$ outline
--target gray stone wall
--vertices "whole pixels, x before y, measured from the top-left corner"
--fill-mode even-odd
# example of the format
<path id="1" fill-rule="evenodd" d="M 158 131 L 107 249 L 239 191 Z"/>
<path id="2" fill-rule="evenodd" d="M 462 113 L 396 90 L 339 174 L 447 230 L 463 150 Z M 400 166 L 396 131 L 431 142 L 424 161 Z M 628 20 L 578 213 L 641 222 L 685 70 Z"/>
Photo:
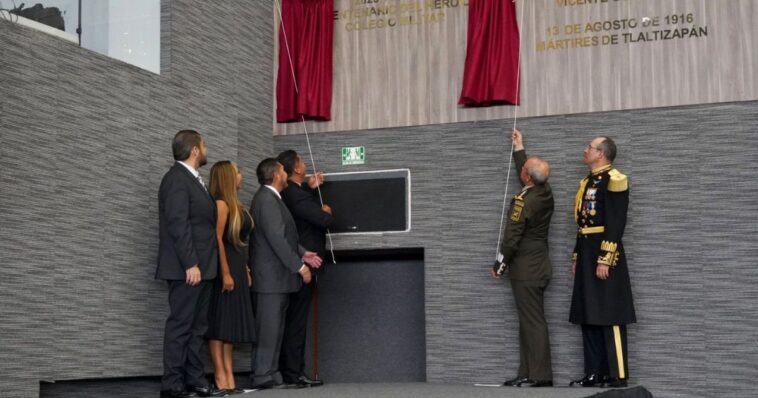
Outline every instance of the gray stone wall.
<path id="1" fill-rule="evenodd" d="M 248 203 L 255 189 L 254 167 L 272 148 L 271 127 L 272 9 L 241 0 L 218 2 L 163 0 L 163 74 L 157 75 L 29 29 L 0 20 L 0 330 L 0 397 L 36 397 L 39 381 L 162 374 L 162 329 L 167 311 L 167 292 L 163 283 L 153 280 L 157 250 L 157 193 L 160 180 L 173 162 L 170 145 L 174 133 L 183 128 L 198 129 L 206 138 L 210 164 L 200 171 L 206 179 L 212 162 L 225 159 L 237 161 L 246 178 L 241 198 Z"/>
<path id="2" fill-rule="evenodd" d="M 248 202 L 255 189 L 254 166 L 264 157 L 288 147 L 305 152 L 304 136 L 271 138 L 272 10 L 247 1 L 199 2 L 171 0 L 166 7 L 168 26 L 164 73 L 158 76 L 8 22 L 0 22 L 0 390 L 3 397 L 36 397 L 38 381 L 161 374 L 161 331 L 167 311 L 165 285 L 153 279 L 157 246 L 157 189 L 161 177 L 171 164 L 170 137 L 182 127 L 196 128 L 207 137 L 210 163 L 223 159 L 237 160 L 247 180 L 241 197 Z M 582 371 L 580 330 L 567 322 L 571 282 L 568 259 L 573 245 L 572 200 L 578 181 L 586 172 L 580 161 L 582 149 L 597 132 L 614 136 L 621 147 L 617 166 L 631 178 L 630 220 L 626 237 L 639 323 L 630 327 L 630 364 L 633 381 L 649 387 L 656 396 L 749 396 L 757 377 L 758 299 L 757 239 L 753 222 L 758 216 L 754 168 L 758 161 L 758 102 L 742 103 L 563 116 L 519 120 L 530 153 L 544 156 L 553 166 L 552 184 L 556 192 L 556 211 L 551 232 L 551 254 L 556 272 L 546 295 L 556 382 L 563 384 Z M 313 135 L 313 150 L 319 168 L 329 172 L 409 167 L 413 182 L 413 216 L 411 233 L 334 240 L 338 248 L 423 247 L 425 251 L 427 376 L 430 382 L 468 383 L 498 381 L 515 374 L 517 366 L 517 322 L 509 287 L 488 278 L 487 271 L 495 251 L 509 145 L 503 131 L 512 126 L 509 120 Z M 340 146 L 367 146 L 366 166 L 340 167 Z M 245 351 L 237 355 L 240 370 L 246 369 Z M 508 191 L 515 193 L 517 183 L 514 175 Z"/>
<path id="3" fill-rule="evenodd" d="M 567 323 L 572 283 L 570 259 L 576 233 L 571 210 L 579 180 L 588 172 L 581 162 L 583 149 L 595 135 L 611 135 L 620 147 L 616 166 L 631 178 L 631 201 L 625 239 L 639 323 L 628 327 L 631 381 L 648 387 L 657 396 L 745 396 L 754 390 L 757 357 L 758 311 L 755 306 L 758 276 L 754 262 L 758 249 L 754 220 L 758 219 L 757 186 L 753 170 L 758 160 L 758 102 L 738 103 L 520 119 L 517 126 L 524 132 L 527 153 L 544 157 L 552 166 L 551 182 L 556 202 L 550 238 L 554 276 L 546 295 L 546 309 L 550 330 L 555 380 L 560 386 L 583 373 L 580 327 Z M 505 132 L 514 125 L 510 120 L 310 135 L 317 167 L 327 172 L 410 168 L 412 181 L 412 229 L 410 233 L 379 236 L 335 236 L 335 248 L 425 247 L 427 375 L 430 382 L 474 383 L 500 381 L 516 375 L 518 364 L 518 326 L 512 295 L 507 283 L 493 281 L 487 273 L 495 252 L 510 142 Z M 341 166 L 340 147 L 366 146 L 365 166 Z M 273 141 L 276 151 L 291 148 L 307 154 L 305 136 L 279 136 Z M 519 190 L 517 177 L 512 170 L 508 195 Z"/>

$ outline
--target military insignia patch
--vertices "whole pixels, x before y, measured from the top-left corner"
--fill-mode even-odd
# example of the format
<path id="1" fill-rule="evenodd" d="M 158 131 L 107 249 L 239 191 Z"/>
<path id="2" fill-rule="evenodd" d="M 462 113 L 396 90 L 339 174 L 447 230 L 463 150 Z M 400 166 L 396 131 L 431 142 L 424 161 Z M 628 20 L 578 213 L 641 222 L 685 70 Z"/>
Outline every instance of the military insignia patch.
<path id="1" fill-rule="evenodd" d="M 523 207 L 523 202 L 519 201 L 515 201 L 511 212 L 510 219 L 515 222 L 519 221 L 522 213 Z"/>

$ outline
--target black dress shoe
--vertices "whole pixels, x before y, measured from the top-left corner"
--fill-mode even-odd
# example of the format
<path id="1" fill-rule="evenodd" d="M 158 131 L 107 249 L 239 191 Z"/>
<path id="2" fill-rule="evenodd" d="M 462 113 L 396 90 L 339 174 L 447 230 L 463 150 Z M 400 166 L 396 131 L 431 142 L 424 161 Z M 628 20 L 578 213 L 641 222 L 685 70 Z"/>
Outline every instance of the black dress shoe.
<path id="1" fill-rule="evenodd" d="M 172 389 L 168 390 L 160 390 L 160 398 L 186 398 L 195 397 L 199 396 L 196 393 L 184 390 L 185 389 Z"/>
<path id="2" fill-rule="evenodd" d="M 317 380 L 311 379 L 305 375 L 301 375 L 295 384 L 302 385 L 306 387 L 318 387 L 323 385 L 325 383 L 321 380 Z"/>
<path id="3" fill-rule="evenodd" d="M 196 393 L 200 397 L 223 397 L 229 395 L 226 390 L 220 390 L 211 385 L 212 386 L 192 386 L 188 387 L 188 391 Z"/>
<path id="4" fill-rule="evenodd" d="M 503 385 L 506 386 L 518 386 L 520 382 L 524 382 L 530 380 L 526 377 L 516 376 L 518 377 L 505 381 Z"/>
<path id="5" fill-rule="evenodd" d="M 271 387 L 273 389 L 296 389 L 305 388 L 306 386 L 295 383 L 280 383 L 282 384 L 277 384 Z"/>
<path id="6" fill-rule="evenodd" d="M 553 384 L 552 380 L 537 380 L 537 381 L 529 379 L 526 379 L 518 384 L 517 386 L 520 387 L 551 387 L 554 385 Z"/>
<path id="7" fill-rule="evenodd" d="M 245 390 L 243 388 L 237 387 L 232 390 L 231 389 L 231 394 L 241 394 L 245 392 Z"/>
<path id="8" fill-rule="evenodd" d="M 611 388 L 623 388 L 628 386 L 628 383 L 626 379 L 621 379 L 614 377 L 606 377 L 604 380 L 604 387 Z"/>
<path id="9" fill-rule="evenodd" d="M 569 386 L 592 387 L 603 387 L 603 377 L 597 374 L 589 374 L 580 379 L 571 381 Z"/>
<path id="10" fill-rule="evenodd" d="M 296 385 L 297 384 L 283 383 L 275 383 L 272 381 L 268 381 L 261 384 L 254 385 L 250 388 L 255 389 L 263 390 L 268 389 L 286 389 L 303 388 Z"/>

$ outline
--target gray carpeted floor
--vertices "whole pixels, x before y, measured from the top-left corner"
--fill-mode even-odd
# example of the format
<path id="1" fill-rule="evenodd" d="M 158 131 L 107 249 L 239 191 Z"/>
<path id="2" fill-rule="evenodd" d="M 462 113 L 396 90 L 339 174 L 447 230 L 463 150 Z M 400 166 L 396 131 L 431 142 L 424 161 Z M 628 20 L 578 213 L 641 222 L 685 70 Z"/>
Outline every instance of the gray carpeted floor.
<path id="1" fill-rule="evenodd" d="M 596 388 L 573 388 L 563 387 L 528 389 L 497 387 L 484 387 L 469 385 L 418 383 L 376 383 L 368 384 L 334 383 L 317 388 L 290 390 L 272 390 L 258 391 L 238 395 L 234 397 L 247 397 L 260 396 L 273 398 L 282 397 L 325 398 L 352 398 L 356 397 L 375 398 L 383 397 L 406 398 L 432 397 L 439 398 L 453 397 L 482 398 L 496 397 L 531 398 L 573 398 L 586 397 L 607 390 Z M 40 390 L 40 398 L 154 398 L 159 396 L 160 382 L 156 379 L 133 379 L 123 380 L 61 382 L 52 384 L 42 383 Z M 244 382 L 240 381 L 240 386 L 244 386 Z"/>

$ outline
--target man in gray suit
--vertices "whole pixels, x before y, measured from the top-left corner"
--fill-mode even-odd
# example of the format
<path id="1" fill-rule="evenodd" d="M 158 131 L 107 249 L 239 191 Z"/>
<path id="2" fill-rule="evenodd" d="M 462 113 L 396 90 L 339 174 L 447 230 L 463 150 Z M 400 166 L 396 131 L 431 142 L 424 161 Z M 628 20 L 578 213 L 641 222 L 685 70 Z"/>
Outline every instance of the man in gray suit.
<path id="1" fill-rule="evenodd" d="M 303 284 L 311 282 L 311 274 L 307 264 L 315 268 L 320 268 L 322 260 L 316 253 L 307 251 L 298 244 L 298 235 L 296 225 L 288 209 L 282 201 L 280 193 L 287 185 L 287 175 L 280 163 L 275 158 L 266 158 L 258 165 L 256 173 L 261 186 L 254 197 L 251 209 L 256 225 L 251 240 L 251 265 L 253 276 L 252 292 L 255 312 L 257 343 L 252 362 L 252 380 L 254 388 L 286 388 L 279 370 L 279 360 L 286 315 L 290 293 L 298 291 Z"/>

